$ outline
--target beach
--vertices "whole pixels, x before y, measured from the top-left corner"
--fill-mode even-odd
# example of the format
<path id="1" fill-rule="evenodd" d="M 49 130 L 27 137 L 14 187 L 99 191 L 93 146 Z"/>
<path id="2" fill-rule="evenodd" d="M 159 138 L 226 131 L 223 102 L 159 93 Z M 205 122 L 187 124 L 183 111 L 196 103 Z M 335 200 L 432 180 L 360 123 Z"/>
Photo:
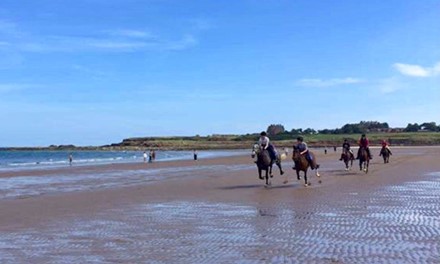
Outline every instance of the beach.
<path id="1" fill-rule="evenodd" d="M 0 191 L 0 263 L 438 263 L 440 259 L 440 156 L 440 147 L 395 147 L 389 164 L 384 164 L 377 147 L 372 149 L 373 159 L 367 174 L 359 170 L 357 160 L 350 171 L 345 171 L 343 162 L 339 160 L 340 152 L 329 151 L 325 155 L 323 149 L 313 149 L 321 168 L 319 178 L 309 171 L 310 186 L 305 188 L 302 181 L 298 181 L 292 169 L 293 164 L 289 156 L 282 164 L 286 174 L 281 177 L 275 165 L 271 188 L 264 187 L 264 182 L 258 179 L 256 166 L 249 154 L 193 160 L 177 160 L 149 163 L 121 163 L 85 166 L 69 166 L 38 170 L 0 171 L 0 181 L 4 187 Z M 289 183 L 283 184 L 286 175 Z"/>

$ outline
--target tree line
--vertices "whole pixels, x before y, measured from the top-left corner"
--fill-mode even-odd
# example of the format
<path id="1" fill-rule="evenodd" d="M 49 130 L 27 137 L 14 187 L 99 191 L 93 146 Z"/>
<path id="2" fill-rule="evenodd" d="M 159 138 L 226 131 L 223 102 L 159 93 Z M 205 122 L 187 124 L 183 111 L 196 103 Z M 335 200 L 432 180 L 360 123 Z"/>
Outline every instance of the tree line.
<path id="1" fill-rule="evenodd" d="M 391 128 L 386 121 L 382 123 L 377 121 L 362 121 L 358 123 L 346 124 L 340 128 L 332 129 L 327 129 L 317 130 L 310 128 L 303 129 L 301 128 L 294 128 L 289 131 L 285 129 L 283 125 L 279 124 L 273 124 L 269 125 L 266 131 L 269 136 L 291 135 L 306 134 L 357 134 L 373 132 L 422 132 L 420 131 L 439 132 L 440 130 L 440 126 L 437 126 L 435 122 L 427 122 L 420 124 L 415 123 L 413 124 L 409 123 L 406 128 Z"/>

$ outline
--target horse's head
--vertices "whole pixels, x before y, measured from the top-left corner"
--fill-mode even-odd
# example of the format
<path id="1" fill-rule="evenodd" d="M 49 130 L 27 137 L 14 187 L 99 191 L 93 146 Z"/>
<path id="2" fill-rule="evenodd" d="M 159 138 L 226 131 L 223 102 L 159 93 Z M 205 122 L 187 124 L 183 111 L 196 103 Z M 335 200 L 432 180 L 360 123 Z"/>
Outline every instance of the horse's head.
<path id="1" fill-rule="evenodd" d="M 298 147 L 297 146 L 293 146 L 292 159 L 295 160 L 299 159 L 301 155 L 300 156 L 300 151 Z"/>
<path id="2" fill-rule="evenodd" d="M 263 147 L 259 147 L 257 151 L 256 150 L 257 161 L 257 165 L 265 166 L 269 166 L 271 162 L 271 160 L 270 156 L 269 151 L 264 149 Z"/>

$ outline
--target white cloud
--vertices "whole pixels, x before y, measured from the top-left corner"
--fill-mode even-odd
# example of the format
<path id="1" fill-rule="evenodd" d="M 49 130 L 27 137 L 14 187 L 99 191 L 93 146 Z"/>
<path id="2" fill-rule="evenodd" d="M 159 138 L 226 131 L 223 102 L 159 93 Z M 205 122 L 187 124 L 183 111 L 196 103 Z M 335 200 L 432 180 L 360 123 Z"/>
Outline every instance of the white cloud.
<path id="1" fill-rule="evenodd" d="M 176 40 L 142 39 L 137 38 L 135 39 L 126 39 L 107 37 L 97 38 L 87 37 L 75 37 L 55 36 L 47 38 L 39 42 L 34 42 L 22 43 L 18 46 L 21 51 L 30 52 L 88 52 L 99 51 L 122 52 L 129 52 L 146 51 L 159 50 L 163 51 L 172 50 L 184 50 L 195 46 L 199 41 L 191 35 L 185 35 L 180 39 Z"/>
<path id="2" fill-rule="evenodd" d="M 392 78 L 383 79 L 378 81 L 377 86 L 378 87 L 380 92 L 384 94 L 387 94 L 395 92 L 405 87 L 404 86 L 404 85 L 398 78 L 394 77 L 390 77 Z"/>
<path id="3" fill-rule="evenodd" d="M 117 30 L 105 31 L 105 32 L 111 35 L 123 37 L 132 38 L 155 38 L 156 36 L 150 32 L 142 30 L 124 29 L 119 29 L 121 30 Z"/>
<path id="4" fill-rule="evenodd" d="M 1 84 L 0 82 L 0 93 L 6 93 L 23 90 L 31 87 L 35 87 L 38 85 L 25 84 L 11 83 L 7 83 Z"/>
<path id="5" fill-rule="evenodd" d="M 197 45 L 198 41 L 197 40 L 194 36 L 190 35 L 185 35 L 180 40 L 161 43 L 161 49 L 164 50 L 183 50 L 191 47 Z"/>
<path id="6" fill-rule="evenodd" d="M 94 35 L 82 36 L 74 36 L 66 34 L 40 35 L 21 32 L 15 24 L 4 20 L 0 20 L 0 33 L 7 37 L 0 40 L 0 51 L 4 50 L 8 52 L 28 52 L 37 53 L 60 52 L 93 52 L 100 51 L 123 52 L 154 51 L 185 50 L 198 44 L 198 41 L 194 35 L 186 34 L 182 34 L 181 38 L 169 39 L 165 38 L 145 30 L 133 29 L 116 29 L 100 31 L 96 31 Z"/>
<path id="7" fill-rule="evenodd" d="M 302 79 L 296 82 L 297 84 L 301 86 L 312 87 L 329 87 L 342 85 L 346 85 L 360 83 L 364 82 L 363 80 L 349 77 L 345 78 L 341 78 L 325 79 Z"/>
<path id="8" fill-rule="evenodd" d="M 440 74 L 440 62 L 437 63 L 437 64 L 432 67 L 423 67 L 419 65 L 405 64 L 401 63 L 397 63 L 393 64 L 393 67 L 402 74 L 404 75 L 416 77 L 429 77 L 434 76 Z"/>

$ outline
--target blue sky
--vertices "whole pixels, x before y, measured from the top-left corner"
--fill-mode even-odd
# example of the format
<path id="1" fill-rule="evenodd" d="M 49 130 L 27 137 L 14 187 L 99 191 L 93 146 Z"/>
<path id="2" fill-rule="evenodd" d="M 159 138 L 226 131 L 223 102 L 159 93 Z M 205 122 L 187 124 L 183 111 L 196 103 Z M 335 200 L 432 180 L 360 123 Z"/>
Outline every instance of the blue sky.
<path id="1" fill-rule="evenodd" d="M 149 136 L 232 134 L 259 132 L 271 124 L 282 124 L 287 128 L 337 128 L 349 123 L 364 121 L 388 122 L 391 127 L 404 127 L 409 123 L 440 122 L 440 0 L 392 1 L 374 0 L 370 1 L 256 0 L 195 1 L 177 0 L 81 0 L 70 1 L 50 0 L 1 0 L 0 10 L 0 146 L 44 146 L 52 144 L 97 145 L 119 142 L 126 137 Z"/>

